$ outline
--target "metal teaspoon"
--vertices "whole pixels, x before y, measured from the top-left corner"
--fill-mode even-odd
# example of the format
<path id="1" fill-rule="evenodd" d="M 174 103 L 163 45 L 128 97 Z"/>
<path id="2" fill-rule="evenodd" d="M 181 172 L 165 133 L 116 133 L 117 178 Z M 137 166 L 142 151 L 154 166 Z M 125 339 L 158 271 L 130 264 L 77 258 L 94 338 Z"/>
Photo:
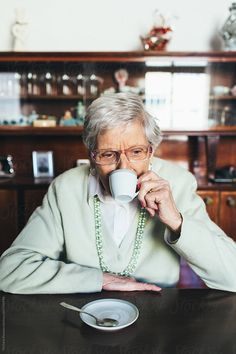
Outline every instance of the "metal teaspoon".
<path id="1" fill-rule="evenodd" d="M 118 325 L 118 321 L 114 319 L 110 318 L 107 318 L 99 319 L 95 316 L 94 315 L 83 310 L 77 307 L 71 305 L 64 302 L 61 302 L 60 305 L 68 309 L 82 313 L 84 313 L 94 318 L 98 326 L 109 327 L 114 327 Z"/>

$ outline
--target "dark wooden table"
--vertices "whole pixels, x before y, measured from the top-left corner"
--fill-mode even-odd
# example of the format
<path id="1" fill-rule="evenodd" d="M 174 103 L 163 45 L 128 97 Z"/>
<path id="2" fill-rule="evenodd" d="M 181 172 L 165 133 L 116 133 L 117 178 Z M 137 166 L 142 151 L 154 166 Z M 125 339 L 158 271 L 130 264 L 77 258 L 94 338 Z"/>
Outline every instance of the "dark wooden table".
<path id="1" fill-rule="evenodd" d="M 15 295 L 0 293 L 1 299 L 1 346 L 0 350 L 4 353 L 25 354 L 49 354 L 53 353 L 60 354 L 146 354 L 236 354 L 236 294 L 206 289 L 164 289 L 160 295 L 148 292 L 106 292 L 91 294 L 53 295 Z M 102 298 L 118 298 L 130 301 L 138 307 L 140 315 L 136 323 L 122 330 L 113 333 L 101 332 L 82 323 L 78 314 L 60 307 L 59 302 L 64 301 L 80 307 L 90 301 Z"/>

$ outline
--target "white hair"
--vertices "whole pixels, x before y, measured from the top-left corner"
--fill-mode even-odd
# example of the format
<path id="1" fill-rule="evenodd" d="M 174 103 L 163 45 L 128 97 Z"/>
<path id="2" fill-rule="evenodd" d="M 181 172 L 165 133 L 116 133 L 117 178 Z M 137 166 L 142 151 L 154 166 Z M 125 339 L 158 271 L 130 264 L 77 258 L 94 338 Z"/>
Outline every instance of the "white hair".
<path id="1" fill-rule="evenodd" d="M 122 125 L 126 125 L 135 121 L 139 121 L 143 127 L 148 141 L 154 149 L 158 146 L 162 139 L 161 135 L 161 131 L 157 123 L 157 119 L 151 115 L 146 111 L 142 101 L 138 95 L 131 93 L 117 93 L 113 94 L 108 94 L 100 97 L 93 101 L 87 110 L 84 125 L 83 140 L 86 147 L 91 151 L 96 148 L 97 138 L 99 134 L 106 130 L 112 129 L 116 127 L 120 127 Z"/>

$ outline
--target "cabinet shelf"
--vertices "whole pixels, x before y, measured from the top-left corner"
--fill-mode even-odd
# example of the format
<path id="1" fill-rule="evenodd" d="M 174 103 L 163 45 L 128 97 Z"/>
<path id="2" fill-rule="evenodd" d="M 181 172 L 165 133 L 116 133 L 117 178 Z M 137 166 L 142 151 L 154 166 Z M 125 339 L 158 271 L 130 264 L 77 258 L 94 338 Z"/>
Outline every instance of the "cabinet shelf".
<path id="1" fill-rule="evenodd" d="M 225 101 L 229 100 L 231 101 L 232 100 L 236 100 L 236 96 L 229 95 L 215 96 L 211 95 L 210 98 L 212 100 L 220 100 L 218 101 L 223 100 L 227 100 Z"/>
<path id="2" fill-rule="evenodd" d="M 48 127 L 43 127 L 23 126 L 0 126 L 0 136 L 36 136 L 34 135 L 41 136 L 81 136 L 83 131 L 83 127 L 73 127 L 67 126 L 69 127 L 64 126 Z"/>
<path id="3" fill-rule="evenodd" d="M 27 95 L 21 96 L 23 95 L 19 96 L 0 96 L 0 101 L 3 100 L 19 100 L 23 101 L 46 100 L 93 100 L 97 98 L 99 96 L 79 95 Z M 227 101 L 236 100 L 236 96 L 228 95 L 218 96 L 214 96 L 213 95 L 209 96 L 210 101 L 211 100 L 220 101 L 224 100 Z M 146 100 L 146 96 L 144 95 L 140 95 L 140 96 L 144 102 Z"/>
<path id="4" fill-rule="evenodd" d="M 71 126 L 41 127 L 25 126 L 9 125 L 4 126 L 0 126 L 0 136 L 23 135 L 29 136 L 34 135 L 43 135 L 41 136 L 49 135 L 62 136 L 62 135 L 66 136 L 70 136 L 72 135 L 77 136 L 81 136 L 83 131 L 83 126 Z M 236 136 L 236 126 L 219 126 L 221 125 L 210 128 L 195 130 L 166 129 L 162 130 L 163 136 L 187 136 L 192 137 L 190 136 L 196 137 L 211 136 L 219 135 L 217 136 Z"/>
<path id="5" fill-rule="evenodd" d="M 92 100 L 97 98 L 98 96 L 68 95 L 26 95 L 24 96 L 0 96 L 0 101 L 13 100 L 29 101 L 40 100 L 88 100 Z M 236 96 L 229 95 L 219 96 L 212 96 L 213 95 L 209 96 L 209 100 L 221 101 L 225 100 L 226 101 L 236 100 Z M 143 95 L 139 97 L 141 97 L 143 101 L 145 101 L 147 96 Z"/>
<path id="6" fill-rule="evenodd" d="M 29 101 L 34 101 L 43 100 L 41 101 L 48 100 L 85 100 L 83 99 L 90 100 L 97 98 L 95 97 L 90 96 L 74 95 L 27 95 L 23 96 L 0 96 L 0 101 L 12 100 Z"/>
<path id="7" fill-rule="evenodd" d="M 172 51 L 168 52 L 164 51 L 122 51 L 118 52 L 0 52 L 0 62 L 46 62 L 62 62 L 62 63 L 78 61 L 93 62 L 99 61 L 100 62 L 109 62 L 113 61 L 118 62 L 136 62 L 145 61 L 149 58 L 153 59 L 160 58 L 186 58 L 190 60 L 193 59 L 205 59 L 211 62 L 220 62 L 225 63 L 232 62 L 236 57 L 236 51 L 205 51 L 201 52 L 185 51 L 180 51 L 176 52 Z"/>

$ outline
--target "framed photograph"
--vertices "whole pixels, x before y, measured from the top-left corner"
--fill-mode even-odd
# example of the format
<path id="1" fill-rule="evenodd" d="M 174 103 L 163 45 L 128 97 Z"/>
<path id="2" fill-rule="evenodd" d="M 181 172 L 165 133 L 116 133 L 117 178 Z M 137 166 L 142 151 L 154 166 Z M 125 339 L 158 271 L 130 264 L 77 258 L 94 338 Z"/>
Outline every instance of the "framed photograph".
<path id="1" fill-rule="evenodd" d="M 77 167 L 83 165 L 90 165 L 90 163 L 89 159 L 77 159 L 76 161 L 76 165 Z"/>
<path id="2" fill-rule="evenodd" d="M 35 178 L 42 177 L 53 177 L 54 175 L 53 162 L 53 152 L 51 151 L 33 151 L 32 153 L 33 167 L 33 174 Z"/>

